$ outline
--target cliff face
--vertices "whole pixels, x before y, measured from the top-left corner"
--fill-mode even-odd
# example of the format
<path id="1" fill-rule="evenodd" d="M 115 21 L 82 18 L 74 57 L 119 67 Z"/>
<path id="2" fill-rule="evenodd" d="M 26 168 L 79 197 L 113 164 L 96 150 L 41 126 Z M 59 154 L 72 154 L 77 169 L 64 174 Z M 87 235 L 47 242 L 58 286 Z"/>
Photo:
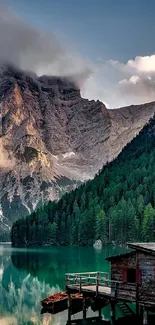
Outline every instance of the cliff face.
<path id="1" fill-rule="evenodd" d="M 0 214 L 1 225 L 6 229 L 16 219 L 27 214 L 38 205 L 45 201 L 58 199 L 65 191 L 69 191 L 74 188 L 81 182 L 93 177 L 106 162 L 112 160 L 122 149 L 140 130 L 155 112 L 155 103 L 129 107 L 112 110 L 107 110 L 104 104 L 98 101 L 91 101 L 81 98 L 80 91 L 74 83 L 66 78 L 47 77 L 45 76 L 38 78 L 34 75 L 30 74 L 26 74 L 13 68 L 8 67 L 1 70 L 0 77 L 0 107 L 1 111 L 0 142 L 0 201 L 1 205 Z"/>

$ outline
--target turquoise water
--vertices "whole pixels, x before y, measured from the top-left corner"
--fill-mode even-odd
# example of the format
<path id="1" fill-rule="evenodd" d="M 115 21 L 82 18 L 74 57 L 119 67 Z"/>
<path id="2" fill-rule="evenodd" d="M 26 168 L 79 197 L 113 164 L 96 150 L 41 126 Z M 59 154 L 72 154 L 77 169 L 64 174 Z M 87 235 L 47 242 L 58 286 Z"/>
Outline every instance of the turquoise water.
<path id="1" fill-rule="evenodd" d="M 46 314 L 41 315 L 41 309 L 40 300 L 50 294 L 64 290 L 65 286 L 64 275 L 70 272 L 101 271 L 110 272 L 110 264 L 104 259 L 108 256 L 123 253 L 126 249 L 119 247 L 106 246 L 100 250 L 95 250 L 94 248 L 78 247 L 44 248 L 46 249 L 12 249 L 10 245 L 6 245 L 0 244 L 0 325 L 31 325 L 35 324 L 40 325 L 62 325 L 67 323 L 67 311 L 65 311 L 56 315 Z M 109 307 L 102 310 L 103 318 L 108 319 L 110 314 Z M 87 315 L 91 317 L 95 315 L 90 309 Z M 75 318 L 81 318 L 81 312 L 72 317 Z"/>

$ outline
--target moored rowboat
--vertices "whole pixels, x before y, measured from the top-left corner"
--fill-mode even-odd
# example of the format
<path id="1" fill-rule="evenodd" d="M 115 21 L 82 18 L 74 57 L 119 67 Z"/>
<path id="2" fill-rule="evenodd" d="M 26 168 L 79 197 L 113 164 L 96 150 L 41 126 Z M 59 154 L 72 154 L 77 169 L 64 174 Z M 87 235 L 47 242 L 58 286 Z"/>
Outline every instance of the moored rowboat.
<path id="1" fill-rule="evenodd" d="M 65 292 L 61 292 L 52 295 L 41 300 L 41 303 L 43 307 L 42 313 L 47 312 L 49 312 L 53 314 L 58 313 L 69 308 L 68 294 Z M 74 314 L 82 310 L 83 304 L 83 295 L 79 293 L 74 294 L 70 295 L 71 301 L 71 314 Z M 90 299 L 88 298 L 86 298 L 86 304 L 87 308 L 89 307 L 90 303 Z"/>
<path id="2" fill-rule="evenodd" d="M 42 306 L 44 307 L 55 305 L 65 305 L 66 303 L 66 308 L 67 310 L 67 306 L 68 296 L 66 292 L 59 292 L 61 293 L 57 293 L 45 298 L 42 300 L 41 301 Z"/>

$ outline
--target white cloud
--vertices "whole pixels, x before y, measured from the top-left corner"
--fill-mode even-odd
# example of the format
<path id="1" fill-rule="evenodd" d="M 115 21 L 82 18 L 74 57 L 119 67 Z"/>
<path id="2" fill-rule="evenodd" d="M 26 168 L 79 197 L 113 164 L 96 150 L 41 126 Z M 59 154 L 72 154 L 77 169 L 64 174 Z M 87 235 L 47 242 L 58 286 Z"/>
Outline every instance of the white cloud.
<path id="1" fill-rule="evenodd" d="M 118 86 L 119 93 L 123 95 L 126 99 L 127 100 L 132 100 L 134 104 L 141 104 L 139 103 L 154 101 L 155 99 L 155 80 L 153 79 L 149 76 L 143 77 L 145 76 L 141 77 L 134 75 L 127 79 L 120 80 Z"/>
<path id="2" fill-rule="evenodd" d="M 137 104 L 141 104 L 145 102 L 155 101 L 155 54 L 148 56 L 138 56 L 134 59 L 130 59 L 125 63 L 114 60 L 109 60 L 107 63 L 113 68 L 114 72 L 118 75 L 119 79 L 117 83 L 113 83 L 111 87 L 112 91 L 115 91 L 116 98 L 117 98 L 116 102 L 116 106 L 118 105 L 122 105 L 122 98 L 125 105 Z"/>
<path id="3" fill-rule="evenodd" d="M 81 93 L 82 97 L 87 98 L 91 100 L 99 100 L 104 103 L 107 108 L 109 108 L 109 105 L 107 101 L 106 100 L 107 97 L 106 90 L 102 84 L 100 84 L 100 83 L 97 76 L 99 75 L 96 73 L 94 73 L 86 80 L 81 91 Z"/>
<path id="4" fill-rule="evenodd" d="M 120 62 L 115 60 L 109 60 L 108 63 L 116 69 L 126 73 L 131 73 L 135 72 L 138 74 L 155 74 L 155 54 L 150 55 L 152 56 L 138 56 L 134 58 L 136 59 L 130 59 L 125 63 Z"/>
<path id="5" fill-rule="evenodd" d="M 130 83 L 132 84 L 136 84 L 140 81 L 140 77 L 135 75 L 132 76 L 128 79 L 130 80 L 124 79 L 119 81 L 119 84 L 122 85 Z"/>
<path id="6" fill-rule="evenodd" d="M 155 100 L 155 77 L 153 65 L 153 58 L 155 58 L 155 54 L 149 57 L 152 64 L 152 71 L 148 64 L 148 57 L 137 57 L 133 60 L 128 60 L 126 64 L 115 60 L 111 60 L 107 62 L 99 62 L 94 72 L 86 82 L 83 88 L 82 95 L 90 99 L 98 99 L 102 101 L 109 108 L 114 108 L 123 106 L 127 106 L 133 104 L 140 104 L 153 101 Z M 151 68 L 151 62 L 150 65 Z"/>
<path id="7" fill-rule="evenodd" d="M 132 68 L 141 73 L 141 72 L 144 73 L 155 73 L 155 54 L 154 54 L 150 56 L 137 56 L 134 60 L 130 60 L 127 62 L 127 66 Z"/>

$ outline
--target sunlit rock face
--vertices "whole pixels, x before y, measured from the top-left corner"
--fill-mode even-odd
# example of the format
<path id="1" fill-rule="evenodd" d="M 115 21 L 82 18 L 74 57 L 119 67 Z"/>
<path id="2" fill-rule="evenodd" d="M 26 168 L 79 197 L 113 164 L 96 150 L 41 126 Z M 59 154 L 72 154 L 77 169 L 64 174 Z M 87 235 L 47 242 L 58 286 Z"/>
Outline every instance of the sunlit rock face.
<path id="1" fill-rule="evenodd" d="M 81 98 L 80 91 L 77 86 L 73 82 L 66 78 L 48 77 L 44 76 L 39 78 L 33 74 L 19 71 L 11 67 L 4 67 L 0 71 L 0 149 L 0 223 L 6 231 L 13 221 L 21 216 L 25 216 L 38 206 L 49 199 L 53 200 L 57 200 L 64 192 L 72 190 L 82 182 L 92 178 L 102 167 L 106 162 L 112 160 L 122 149 L 140 130 L 155 112 L 155 103 L 136 106 L 132 106 L 115 110 L 108 110 L 103 103 L 99 102 L 91 101 Z"/>

